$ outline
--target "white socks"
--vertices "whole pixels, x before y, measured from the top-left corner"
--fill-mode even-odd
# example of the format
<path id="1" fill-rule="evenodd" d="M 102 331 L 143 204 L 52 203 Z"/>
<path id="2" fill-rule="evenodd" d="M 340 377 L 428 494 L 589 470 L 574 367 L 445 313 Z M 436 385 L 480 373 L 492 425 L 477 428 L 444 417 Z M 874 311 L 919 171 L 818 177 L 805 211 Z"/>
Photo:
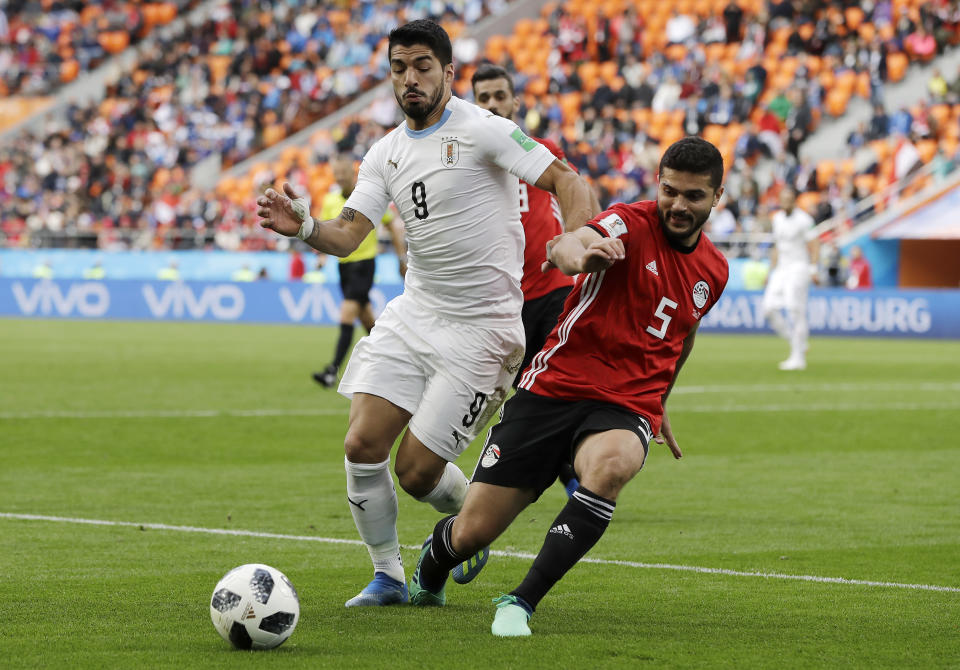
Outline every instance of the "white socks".
<path id="1" fill-rule="evenodd" d="M 405 575 L 400 553 L 397 529 L 398 499 L 389 468 L 390 460 L 375 464 L 351 463 L 345 459 L 348 499 L 356 527 L 370 554 L 375 571 L 383 572 L 398 581 L 405 582 Z"/>
<path id="2" fill-rule="evenodd" d="M 790 330 L 782 313 L 778 308 L 777 310 L 772 310 L 764 314 L 766 320 L 777 335 L 785 339 L 790 340 Z"/>
<path id="3" fill-rule="evenodd" d="M 362 540 L 367 546 L 375 571 L 383 572 L 401 582 L 406 581 L 401 557 L 397 529 L 398 499 L 390 472 L 390 460 L 375 464 L 353 463 L 345 459 L 345 468 L 347 476 L 347 495 L 356 527 Z M 445 514 L 456 514 L 462 508 L 469 482 L 461 470 L 452 463 L 447 463 L 440 481 L 433 491 L 418 500 L 431 504 L 438 511 Z"/>
<path id="4" fill-rule="evenodd" d="M 438 511 L 444 514 L 455 514 L 459 512 L 464 502 L 469 482 L 461 470 L 454 463 L 448 462 L 445 467 L 442 477 L 433 491 L 418 500 L 430 504 Z"/>

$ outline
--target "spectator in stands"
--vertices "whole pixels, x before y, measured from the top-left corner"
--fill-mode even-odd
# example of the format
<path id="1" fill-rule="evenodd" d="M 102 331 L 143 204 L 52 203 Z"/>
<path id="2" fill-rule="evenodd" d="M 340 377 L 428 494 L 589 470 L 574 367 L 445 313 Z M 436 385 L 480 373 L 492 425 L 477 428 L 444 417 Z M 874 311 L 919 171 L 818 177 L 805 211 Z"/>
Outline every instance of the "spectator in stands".
<path id="1" fill-rule="evenodd" d="M 855 153 L 859 149 L 868 141 L 868 128 L 866 122 L 860 121 L 857 125 L 848 135 L 846 140 L 846 144 L 851 154 Z"/>
<path id="2" fill-rule="evenodd" d="M 786 150 L 795 160 L 799 160 L 799 149 L 810 133 L 813 125 L 813 114 L 810 106 L 801 91 L 797 89 L 792 89 L 787 93 L 787 98 L 790 104 L 784 123 L 787 134 Z"/>
<path id="3" fill-rule="evenodd" d="M 740 41 L 741 35 L 741 27 L 744 13 L 737 0 L 730 0 L 724 8 L 723 12 L 723 16 L 726 32 L 726 42 L 729 44 Z"/>
<path id="4" fill-rule="evenodd" d="M 947 176 L 952 173 L 955 166 L 955 162 L 954 157 L 948 156 L 943 146 L 938 146 L 937 151 L 932 160 L 932 166 L 931 173 L 936 181 L 940 183 L 946 180 Z"/>
<path id="5" fill-rule="evenodd" d="M 295 246 L 291 245 L 290 250 L 290 262 L 288 272 L 288 279 L 291 281 L 299 281 L 302 279 L 305 272 L 305 266 L 300 252 Z"/>
<path id="6" fill-rule="evenodd" d="M 686 44 L 694 39 L 697 33 L 697 27 L 696 23 L 690 15 L 680 13 L 675 9 L 671 11 L 671 17 L 666 21 L 665 31 L 667 44 Z"/>
<path id="7" fill-rule="evenodd" d="M 854 290 L 872 288 L 871 268 L 869 263 L 864 256 L 861 247 L 855 245 L 850 248 L 850 260 L 848 270 L 848 276 L 846 282 L 846 288 Z"/>
<path id="8" fill-rule="evenodd" d="M 898 134 L 893 154 L 894 167 L 893 174 L 894 178 L 899 181 L 904 179 L 922 167 L 922 162 L 918 149 L 909 136 Z"/>
<path id="9" fill-rule="evenodd" d="M 905 136 L 910 134 L 912 129 L 913 118 L 908 108 L 905 105 L 895 112 L 890 119 L 887 131 L 887 135 L 895 135 L 899 134 Z"/>
<path id="10" fill-rule="evenodd" d="M 654 112 L 660 112 L 669 111 L 676 108 L 679 102 L 682 92 L 682 88 L 676 77 L 672 74 L 668 74 L 663 82 L 658 86 L 652 100 L 651 107 Z"/>
<path id="11" fill-rule="evenodd" d="M 843 257 L 841 251 L 833 241 L 826 243 L 821 249 L 819 261 L 820 261 L 820 273 L 824 280 L 824 286 L 831 288 L 837 288 L 844 285 L 843 262 Z"/>
<path id="12" fill-rule="evenodd" d="M 948 86 L 947 82 L 939 68 L 934 68 L 927 84 L 927 88 L 932 101 L 937 102 L 941 102 L 946 99 L 948 91 Z"/>
<path id="13" fill-rule="evenodd" d="M 919 60 L 925 62 L 931 60 L 936 56 L 938 47 L 935 39 L 922 23 L 917 26 L 915 31 L 910 33 L 904 40 L 904 48 L 910 55 Z"/>
<path id="14" fill-rule="evenodd" d="M 885 138 L 890 134 L 890 120 L 883 105 L 881 104 L 875 104 L 873 110 L 873 114 L 869 122 L 866 138 L 869 141 Z"/>

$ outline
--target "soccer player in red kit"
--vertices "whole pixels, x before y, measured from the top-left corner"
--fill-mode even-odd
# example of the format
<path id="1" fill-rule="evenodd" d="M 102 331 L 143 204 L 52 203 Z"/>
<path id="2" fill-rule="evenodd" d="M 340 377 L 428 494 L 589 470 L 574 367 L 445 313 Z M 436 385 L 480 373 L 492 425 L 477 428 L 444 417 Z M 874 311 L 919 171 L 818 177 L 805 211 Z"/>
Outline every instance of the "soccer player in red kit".
<path id="1" fill-rule="evenodd" d="M 425 543 L 409 588 L 413 605 L 443 605 L 447 573 L 494 539 L 556 479 L 562 463 L 572 459 L 580 484 L 550 527 L 542 547 L 526 577 L 516 589 L 498 599 L 492 633 L 499 636 L 530 635 L 528 619 L 549 589 L 597 543 L 611 520 L 620 490 L 642 469 L 651 437 L 668 445 L 676 459 L 682 456 L 663 406 L 691 349 L 699 321 L 718 300 L 728 279 L 728 262 L 700 230 L 722 194 L 723 160 L 716 147 L 702 139 L 688 136 L 669 147 L 660 161 L 657 200 L 615 205 L 575 232 L 559 235 L 550 246 L 547 263 L 570 275 L 579 275 L 555 330 L 523 374 L 516 394 L 506 403 L 501 421 L 491 431 L 460 514 L 441 520 Z"/>

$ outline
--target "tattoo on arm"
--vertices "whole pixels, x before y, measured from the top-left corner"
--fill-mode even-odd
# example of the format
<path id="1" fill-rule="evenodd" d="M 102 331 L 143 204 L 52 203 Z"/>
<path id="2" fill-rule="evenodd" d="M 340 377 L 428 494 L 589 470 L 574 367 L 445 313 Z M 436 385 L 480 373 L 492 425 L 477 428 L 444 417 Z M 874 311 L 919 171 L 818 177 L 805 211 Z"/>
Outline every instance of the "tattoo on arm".
<path id="1" fill-rule="evenodd" d="M 342 209 L 341 216 L 344 220 L 350 222 L 354 221 L 356 213 L 354 209 L 346 207 Z"/>

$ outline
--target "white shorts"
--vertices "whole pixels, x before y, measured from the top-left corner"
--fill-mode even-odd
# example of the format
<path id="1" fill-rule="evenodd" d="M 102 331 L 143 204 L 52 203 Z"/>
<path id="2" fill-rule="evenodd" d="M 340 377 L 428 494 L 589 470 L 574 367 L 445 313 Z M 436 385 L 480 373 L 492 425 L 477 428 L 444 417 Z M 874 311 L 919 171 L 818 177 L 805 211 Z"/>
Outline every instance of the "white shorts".
<path id="1" fill-rule="evenodd" d="M 515 326 L 490 328 L 444 319 L 404 294 L 391 301 L 378 319 L 370 335 L 361 339 L 355 347 L 339 386 L 339 392 L 350 399 L 354 393 L 365 393 L 381 397 L 412 414 L 408 427 L 426 447 L 448 461 L 454 461 L 469 445 L 504 401 L 523 358 L 525 338 L 519 315 Z"/>
<path id="2" fill-rule="evenodd" d="M 809 267 L 805 265 L 776 266 L 771 273 L 764 293 L 762 305 L 765 312 L 781 309 L 786 309 L 790 311 L 800 311 L 806 309 L 808 293 L 811 279 Z"/>

